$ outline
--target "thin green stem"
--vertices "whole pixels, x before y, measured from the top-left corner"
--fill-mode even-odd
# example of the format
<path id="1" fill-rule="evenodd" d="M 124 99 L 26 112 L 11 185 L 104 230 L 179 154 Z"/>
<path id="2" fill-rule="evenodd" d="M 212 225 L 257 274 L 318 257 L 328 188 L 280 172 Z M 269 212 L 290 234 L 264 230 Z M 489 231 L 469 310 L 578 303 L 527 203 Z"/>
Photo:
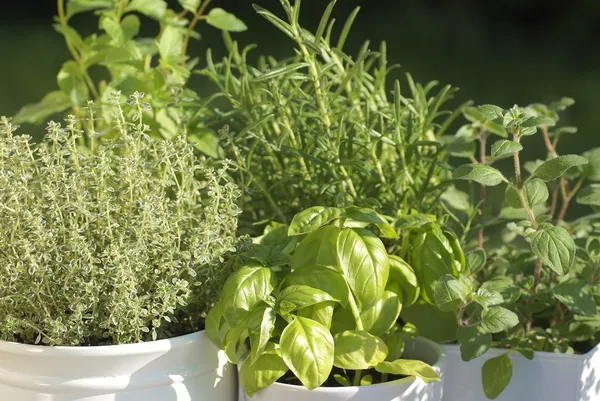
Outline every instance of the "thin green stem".
<path id="1" fill-rule="evenodd" d="M 182 53 L 184 55 L 186 55 L 192 33 L 197 24 L 203 16 L 204 12 L 209 4 L 210 4 L 211 0 L 204 0 L 198 9 L 189 25 L 183 40 Z"/>

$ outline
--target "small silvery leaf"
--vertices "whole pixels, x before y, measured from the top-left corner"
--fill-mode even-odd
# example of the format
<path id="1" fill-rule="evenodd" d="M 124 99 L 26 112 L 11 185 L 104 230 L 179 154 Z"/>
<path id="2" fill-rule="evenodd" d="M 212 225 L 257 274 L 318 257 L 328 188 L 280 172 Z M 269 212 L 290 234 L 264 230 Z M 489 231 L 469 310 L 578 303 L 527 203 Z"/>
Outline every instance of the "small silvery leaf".
<path id="1" fill-rule="evenodd" d="M 481 164 L 466 164 L 459 167 L 454 171 L 453 176 L 454 179 L 472 180 L 484 185 L 491 186 L 497 185 L 506 180 L 500 171 L 492 167 Z"/>
<path id="2" fill-rule="evenodd" d="M 588 164 L 588 160 L 582 156 L 574 155 L 564 155 L 549 160 L 540 165 L 534 172 L 534 176 L 535 176 L 545 181 L 551 181 L 556 179 L 563 175 L 569 169 L 576 166 Z"/>
<path id="3" fill-rule="evenodd" d="M 507 140 L 499 140 L 492 145 L 491 152 L 492 157 L 497 158 L 508 156 L 512 156 L 516 152 L 520 152 L 523 148 L 521 144 L 513 141 Z"/>
<path id="4" fill-rule="evenodd" d="M 574 263 L 576 247 L 573 239 L 569 233 L 562 227 L 557 227 L 553 226 L 548 228 L 537 231 L 532 240 L 531 245 L 533 252 L 549 267 L 556 273 L 560 275 L 566 274 Z"/>

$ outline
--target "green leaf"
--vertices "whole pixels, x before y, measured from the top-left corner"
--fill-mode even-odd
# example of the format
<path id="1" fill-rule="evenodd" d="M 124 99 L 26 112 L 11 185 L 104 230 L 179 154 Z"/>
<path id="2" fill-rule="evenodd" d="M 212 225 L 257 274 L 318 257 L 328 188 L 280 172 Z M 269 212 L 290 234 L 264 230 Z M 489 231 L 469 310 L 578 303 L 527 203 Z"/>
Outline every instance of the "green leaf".
<path id="1" fill-rule="evenodd" d="M 164 16 L 167 10 L 167 4 L 165 0 L 133 0 L 128 4 L 130 5 L 126 8 L 126 12 L 136 11 L 141 13 L 153 19 L 161 21 Z M 170 27 L 173 29 L 170 25 L 167 29 Z"/>
<path id="2" fill-rule="evenodd" d="M 493 186 L 500 184 L 505 179 L 500 171 L 490 166 L 479 164 L 466 164 L 459 167 L 453 172 L 453 179 L 472 180 L 484 185 Z"/>
<path id="3" fill-rule="evenodd" d="M 582 281 L 574 278 L 565 281 L 552 288 L 552 293 L 555 298 L 569 308 L 574 314 L 592 317 L 596 315 L 596 304 L 589 285 Z"/>
<path id="4" fill-rule="evenodd" d="M 315 321 L 321 324 L 326 328 L 330 329 L 332 325 L 335 303 L 332 301 L 327 301 L 308 307 L 300 309 L 296 312 L 297 316 L 301 316 Z"/>
<path id="5" fill-rule="evenodd" d="M 83 105 L 89 98 L 89 90 L 86 84 L 79 66 L 73 61 L 67 61 L 62 67 L 57 76 L 58 84 L 62 92 L 63 92 L 69 96 L 73 105 Z"/>
<path id="6" fill-rule="evenodd" d="M 423 336 L 437 342 L 451 342 L 456 341 L 456 333 L 457 325 L 456 314 L 453 312 L 444 312 L 435 306 L 425 302 L 421 301 L 403 309 L 401 313 L 401 318 L 406 322 L 411 323 L 416 326 L 419 335 Z"/>
<path id="7" fill-rule="evenodd" d="M 564 227 L 554 227 L 538 230 L 531 241 L 531 247 L 536 256 L 540 257 L 544 263 L 556 273 L 560 275 L 566 274 L 574 264 L 576 248 L 574 241 L 572 237 Z"/>
<path id="8" fill-rule="evenodd" d="M 459 280 L 450 275 L 445 275 L 439 279 L 435 285 L 435 291 L 434 296 L 436 304 L 442 311 L 452 311 L 463 303 L 469 298 L 471 291 L 470 287 L 461 280 Z"/>
<path id="9" fill-rule="evenodd" d="M 240 366 L 239 373 L 239 377 L 240 383 L 244 391 L 247 395 L 252 396 L 263 389 L 268 387 L 274 383 L 288 371 L 288 367 L 273 343 L 269 343 L 266 351 L 263 353 L 253 362 L 248 358 L 244 360 Z"/>
<path id="10" fill-rule="evenodd" d="M 366 310 L 376 303 L 383 294 L 389 275 L 389 259 L 384 245 L 378 237 L 368 230 L 359 228 L 355 229 L 346 228 L 341 231 L 337 241 L 337 252 L 340 268 L 361 310 Z"/>
<path id="11" fill-rule="evenodd" d="M 328 293 L 319 289 L 304 285 L 290 285 L 283 289 L 278 295 L 277 300 L 279 302 L 285 301 L 295 305 L 295 309 L 298 309 L 310 306 L 327 301 L 337 301 Z"/>
<path id="12" fill-rule="evenodd" d="M 484 129 L 485 130 L 502 137 L 508 137 L 507 133 L 503 126 L 499 123 L 501 120 L 504 112 L 501 108 L 491 105 L 484 105 L 476 107 L 468 107 L 463 109 L 463 115 L 475 125 Z"/>
<path id="13" fill-rule="evenodd" d="M 235 327 L 244 319 L 255 306 L 270 295 L 274 288 L 274 277 L 269 268 L 255 267 L 244 266 L 233 273 L 227 280 L 224 285 L 221 297 L 224 317 L 231 327 Z"/>
<path id="14" fill-rule="evenodd" d="M 433 215 L 418 213 L 413 213 L 406 215 L 404 215 L 398 218 L 395 224 L 397 228 L 404 229 L 417 229 L 425 225 L 436 221 L 436 217 Z"/>
<path id="15" fill-rule="evenodd" d="M 334 341 L 329 331 L 322 325 L 309 319 L 301 317 L 296 317 L 297 318 L 283 330 L 280 340 L 280 347 L 283 360 L 305 387 L 311 390 L 320 386 L 326 381 L 330 374 L 333 366 L 334 356 Z"/>
<path id="16" fill-rule="evenodd" d="M 213 8 L 209 13 L 206 18 L 206 22 L 210 25 L 218 29 L 225 31 L 235 32 L 239 32 L 246 31 L 247 27 L 244 22 L 239 19 L 234 15 L 226 11 L 221 8 Z"/>
<path id="17" fill-rule="evenodd" d="M 325 225 L 335 219 L 341 216 L 342 210 L 338 208 L 318 206 L 315 206 L 307 209 L 295 215 L 290 225 L 288 232 L 288 236 L 295 236 L 309 233 Z"/>
<path id="18" fill-rule="evenodd" d="M 401 301 L 404 306 L 410 306 L 416 302 L 420 293 L 420 289 L 417 278 L 413 269 L 409 264 L 399 257 L 394 255 L 389 255 L 389 259 L 390 265 L 388 282 L 387 285 L 393 284 L 397 284 L 400 286 L 402 293 Z"/>
<path id="19" fill-rule="evenodd" d="M 470 205 L 470 199 L 468 194 L 455 188 L 454 186 L 453 186 L 444 191 L 440 198 L 443 201 L 449 206 L 457 210 L 465 211 L 469 209 Z"/>
<path id="20" fill-rule="evenodd" d="M 496 158 L 500 158 L 504 156 L 512 156 L 516 152 L 520 152 L 523 148 L 521 144 L 513 141 L 507 140 L 499 140 L 492 145 L 491 152 L 492 157 Z"/>
<path id="21" fill-rule="evenodd" d="M 250 355 L 251 363 L 255 363 L 258 358 L 265 350 L 270 339 L 275 326 L 276 318 L 276 314 L 273 308 L 268 306 L 264 308 L 263 317 L 260 324 L 258 335 L 251 333 L 251 353 Z M 254 344 L 252 339 L 256 339 Z"/>
<path id="22" fill-rule="evenodd" d="M 227 326 L 224 320 L 222 312 L 222 305 L 219 301 L 209 310 L 206 316 L 205 321 L 205 330 L 208 337 L 218 348 L 223 349 L 224 346 L 223 341 L 228 327 L 225 328 L 225 333 L 223 329 L 225 325 Z"/>
<path id="23" fill-rule="evenodd" d="M 507 353 L 487 360 L 482 367 L 482 379 L 483 389 L 486 396 L 491 399 L 497 398 L 509 384 L 513 374 L 512 363 Z"/>
<path id="24" fill-rule="evenodd" d="M 328 267 L 316 265 L 308 265 L 297 268 L 288 275 L 285 279 L 285 285 L 290 286 L 295 286 L 302 285 L 321 290 L 330 295 L 331 299 L 337 300 L 345 306 L 348 301 L 348 287 L 341 273 Z"/>
<path id="25" fill-rule="evenodd" d="M 492 335 L 480 333 L 476 326 L 459 326 L 457 330 L 457 338 L 460 345 L 461 357 L 463 361 L 470 361 L 482 355 L 490 348 L 492 341 Z"/>
<path id="26" fill-rule="evenodd" d="M 534 178 L 526 183 L 523 188 L 524 194 L 529 207 L 532 208 L 538 205 L 545 203 L 549 196 L 549 192 L 546 183 L 540 179 Z M 524 208 L 517 190 L 515 186 L 511 185 L 506 187 L 505 196 L 505 200 L 508 206 L 518 209 Z"/>
<path id="27" fill-rule="evenodd" d="M 472 299 L 480 305 L 485 309 L 489 307 L 499 305 L 505 302 L 501 293 L 497 291 L 489 290 L 484 288 L 480 288 Z"/>
<path id="28" fill-rule="evenodd" d="M 334 226 L 326 226 L 310 233 L 299 243 L 292 256 L 290 263 L 293 269 L 298 269 L 299 267 L 313 265 L 322 265 L 338 269 L 337 250 L 337 239 L 341 230 Z"/>
<path id="29" fill-rule="evenodd" d="M 421 378 L 426 383 L 432 382 L 441 380 L 436 371 L 429 365 L 424 362 L 418 360 L 404 359 L 398 359 L 394 361 L 384 361 L 375 366 L 375 368 L 378 372 L 383 373 L 398 375 L 413 376 Z"/>
<path id="30" fill-rule="evenodd" d="M 589 150 L 583 153 L 583 157 L 587 159 L 589 163 L 583 167 L 583 172 L 586 178 L 594 182 L 600 182 L 600 147 Z"/>
<path id="31" fill-rule="evenodd" d="M 335 345 L 334 366 L 344 369 L 357 370 L 368 369 L 385 360 L 388 352 L 388 348 L 382 339 L 365 331 L 345 331 L 335 335 L 334 340 Z"/>
<path id="32" fill-rule="evenodd" d="M 485 250 L 482 248 L 478 248 L 466 254 L 466 262 L 467 270 L 471 273 L 476 273 L 484 267 L 487 260 L 487 256 Z"/>
<path id="33" fill-rule="evenodd" d="M 549 160 L 540 165 L 535 171 L 533 175 L 545 181 L 551 181 L 556 179 L 563 175 L 569 169 L 576 166 L 588 164 L 588 160 L 581 156 L 575 155 L 564 155 Z"/>
<path id="34" fill-rule="evenodd" d="M 114 7 L 114 0 L 71 0 L 67 2 L 67 6 L 66 15 L 68 20 L 74 15 L 78 13 L 89 11 Z"/>
<path id="35" fill-rule="evenodd" d="M 200 5 L 201 0 L 178 0 L 179 4 L 186 10 L 190 12 L 195 14 L 198 9 Z"/>
<path id="36" fill-rule="evenodd" d="M 173 26 L 167 25 L 163 31 L 157 44 L 158 50 L 160 55 L 163 60 L 166 60 L 179 57 L 182 55 L 183 47 L 183 34 L 180 30 Z"/>
<path id="37" fill-rule="evenodd" d="M 71 106 L 71 98 L 65 93 L 61 91 L 55 91 L 49 93 L 38 103 L 27 105 L 20 109 L 14 117 L 12 121 L 16 124 L 28 123 L 35 124 L 41 124 L 48 120 L 47 119 L 55 114 L 64 112 L 66 110 Z"/>
<path id="38" fill-rule="evenodd" d="M 280 76 L 284 76 L 289 74 L 292 72 L 302 68 L 305 68 L 309 65 L 306 63 L 294 63 L 280 68 L 274 69 L 257 76 L 252 80 L 255 82 L 260 82 L 267 81 L 271 80 Z"/>
<path id="39" fill-rule="evenodd" d="M 600 184 L 592 184 L 579 191 L 576 199 L 578 203 L 583 205 L 600 206 Z"/>
<path id="40" fill-rule="evenodd" d="M 370 308 L 360 313 L 360 317 L 362 321 L 364 330 L 374 335 L 378 336 L 382 335 L 391 329 L 397 321 L 401 311 L 401 300 L 396 293 L 389 291 L 384 291 L 382 297 Z"/>
<path id="41" fill-rule="evenodd" d="M 373 210 L 372 209 L 356 207 L 357 206 L 351 206 L 345 209 L 345 214 L 347 218 L 358 221 L 375 225 L 379 228 L 383 236 L 387 238 L 396 238 L 397 234 L 394 228 L 388 223 L 386 219 Z"/>
<path id="42" fill-rule="evenodd" d="M 494 306 L 482 311 L 481 318 L 481 329 L 483 333 L 488 333 L 493 334 L 502 332 L 516 326 L 519 322 L 518 316 L 513 312 L 505 308 L 498 306 Z"/>

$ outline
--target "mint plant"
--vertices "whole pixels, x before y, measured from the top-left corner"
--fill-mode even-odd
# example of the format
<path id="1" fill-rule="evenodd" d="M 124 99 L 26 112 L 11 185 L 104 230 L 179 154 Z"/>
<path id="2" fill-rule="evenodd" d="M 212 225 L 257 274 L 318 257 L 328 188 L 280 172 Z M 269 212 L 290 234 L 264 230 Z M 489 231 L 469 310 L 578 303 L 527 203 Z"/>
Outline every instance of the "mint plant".
<path id="1" fill-rule="evenodd" d="M 196 29 L 200 22 L 204 22 L 218 29 L 229 32 L 238 32 L 246 30 L 245 24 L 234 16 L 218 7 L 210 8 L 211 0 L 179 0 L 176 8 L 171 8 L 166 0 L 57 0 L 57 15 L 54 27 L 64 38 L 72 59 L 65 62 L 57 75 L 58 89 L 47 94 L 40 102 L 23 107 L 13 118 L 15 124 L 28 123 L 41 124 L 53 115 L 66 112 L 81 119 L 88 100 L 93 99 L 98 108 L 96 115 L 102 118 L 96 122 L 95 129 L 101 136 L 115 134 L 111 96 L 116 90 L 128 95 L 137 91 L 146 94 L 145 101 L 152 105 L 152 112 L 145 117 L 145 123 L 151 126 L 153 134 L 170 139 L 183 132 L 190 136 L 198 149 L 206 154 L 217 157 L 218 148 L 215 137 L 204 127 L 198 95 L 186 85 L 199 59 L 188 54 L 190 42 L 200 37 Z M 81 14 L 92 12 L 97 16 L 98 31 L 84 37 L 72 26 L 72 20 Z M 154 37 L 141 37 L 142 25 L 155 23 L 159 25 Z"/>
<path id="2" fill-rule="evenodd" d="M 5 116 L 0 121 L 0 339 L 34 344 L 63 345 L 91 345 L 132 343 L 185 334 L 202 328 L 203 318 L 230 272 L 226 257 L 236 246 L 239 189 L 229 181 L 227 163 L 216 169 L 194 155 L 193 148 L 182 135 L 171 141 L 154 141 L 149 138 L 149 128 L 145 121 L 151 110 L 139 92 L 132 95 L 128 105 L 121 105 L 118 92 L 111 101 L 118 137 L 97 139 L 93 128 L 98 121 L 93 103 L 81 112 L 85 117 L 68 116 L 65 126 L 50 121 L 44 142 L 32 144 L 29 136 L 16 134 L 17 127 Z M 135 117 L 130 121 L 124 117 L 131 111 Z M 90 131 L 80 131 L 79 126 L 90 126 Z"/>
<path id="3" fill-rule="evenodd" d="M 284 19 L 256 5 L 257 12 L 290 39 L 294 52 L 292 57 L 279 60 L 261 55 L 255 66 L 249 63 L 249 54 L 254 45 L 244 47 L 225 34 L 229 55 L 222 60 L 213 60 L 211 52 L 207 53 L 207 67 L 200 71 L 217 86 L 221 97 L 229 102 L 229 107 L 213 106 L 214 121 L 207 123 L 216 129 L 224 152 L 236 164 L 235 179 L 244 192 L 243 217 L 247 229 L 256 234 L 249 224 L 269 220 L 286 222 L 306 207 L 323 204 L 334 204 L 339 193 L 346 193 L 358 206 L 374 208 L 385 215 L 393 217 L 409 213 L 413 207 L 427 213 L 440 214 L 439 198 L 452 182 L 444 134 L 465 105 L 448 106 L 457 90 L 449 86 L 438 88 L 436 81 L 421 85 L 406 74 L 407 89 L 403 90 L 399 81 L 390 73 L 397 67 L 388 64 L 385 41 L 373 49 L 367 40 L 356 56 L 346 53 L 345 48 L 358 8 L 350 15 L 337 34 L 331 14 L 335 1 L 329 4 L 316 30 L 309 32 L 299 23 L 301 2 L 280 1 L 285 15 Z"/>
<path id="4" fill-rule="evenodd" d="M 466 270 L 457 277 L 448 275 L 439 280 L 435 287 L 435 302 L 440 309 L 454 313 L 458 327 L 456 335 L 465 361 L 481 356 L 491 347 L 506 348 L 506 353 L 486 361 L 483 367 L 483 389 L 488 398 L 496 398 L 509 383 L 513 373 L 509 353 L 518 352 L 531 359 L 534 351 L 565 352 L 586 352 L 598 343 L 600 328 L 597 323 L 598 275 L 596 269 L 600 241 L 596 214 L 591 214 L 573 221 L 567 221 L 567 211 L 573 200 L 594 207 L 600 206 L 598 194 L 598 148 L 587 151 L 582 155 L 559 155 L 557 146 L 562 138 L 577 132 L 572 126 L 555 128 L 559 120 L 558 113 L 574 103 L 571 99 L 565 98 L 551 105 L 534 104 L 526 107 L 515 106 L 507 110 L 489 105 L 468 108 L 463 111 L 470 123 L 459 130 L 451 146 L 472 151 L 462 154 L 473 162 L 457 168 L 453 173 L 454 179 L 474 181 L 480 185 L 479 195 L 462 209 L 446 207 L 469 252 L 466 256 Z M 484 206 L 487 187 L 505 185 L 504 208 L 499 216 L 489 216 Z M 549 158 L 524 163 L 521 154 L 525 145 L 535 139 L 547 149 Z M 514 174 L 506 175 L 491 165 L 504 158 L 512 159 Z M 485 231 L 503 224 L 502 241 L 493 241 L 485 236 Z M 473 215 L 478 221 L 478 226 L 472 227 Z M 497 139 L 489 146 L 488 140 Z M 474 149 L 480 149 L 475 157 Z"/>
<path id="5" fill-rule="evenodd" d="M 273 224 L 245 255 L 245 259 L 225 283 L 220 300 L 207 314 L 207 333 L 216 345 L 224 349 L 230 361 L 240 365 L 240 382 L 245 392 L 251 396 L 279 380 L 301 384 L 310 389 L 325 385 L 363 385 L 394 380 L 403 376 L 417 376 L 427 382 L 439 380 L 437 373 L 424 361 L 402 358 L 404 348 L 403 331 L 397 321 L 402 307 L 415 301 L 418 288 L 415 274 L 407 263 L 397 256 L 389 255 L 383 242 L 375 232 L 394 234 L 394 229 L 381 215 L 370 209 L 347 205 L 338 207 L 311 207 L 297 214 L 289 225 Z"/>

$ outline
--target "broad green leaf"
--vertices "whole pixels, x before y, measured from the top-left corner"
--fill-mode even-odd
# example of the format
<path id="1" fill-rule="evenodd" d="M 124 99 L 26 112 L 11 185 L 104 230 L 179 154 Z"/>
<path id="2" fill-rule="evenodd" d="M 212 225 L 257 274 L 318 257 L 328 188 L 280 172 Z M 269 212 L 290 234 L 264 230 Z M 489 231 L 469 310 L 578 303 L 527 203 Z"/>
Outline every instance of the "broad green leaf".
<path id="1" fill-rule="evenodd" d="M 388 286 L 391 284 L 396 283 L 400 286 L 402 293 L 401 301 L 404 306 L 409 306 L 416 302 L 420 293 L 420 288 L 414 270 L 409 264 L 399 257 L 394 255 L 389 255 L 390 268 L 389 271 Z"/>
<path id="2" fill-rule="evenodd" d="M 248 337 L 248 331 L 246 325 L 248 321 L 248 316 L 238 324 L 235 328 L 228 325 L 229 329 L 224 336 L 223 344 L 223 348 L 228 361 L 233 364 L 238 364 L 243 355 L 246 354 L 245 342 Z"/>
<path id="3" fill-rule="evenodd" d="M 540 179 L 534 178 L 526 183 L 523 188 L 524 194 L 529 207 L 532 208 L 540 204 L 544 204 L 549 196 L 549 192 L 546 183 Z M 517 190 L 513 185 L 508 185 L 505 192 L 505 199 L 508 206 L 518 209 L 524 208 L 523 206 Z"/>
<path id="4" fill-rule="evenodd" d="M 384 245 L 378 237 L 366 229 L 354 229 L 346 228 L 340 232 L 337 242 L 337 252 L 340 268 L 361 310 L 366 310 L 376 303 L 383 294 L 389 275 L 389 259 Z"/>
<path id="5" fill-rule="evenodd" d="M 500 171 L 490 166 L 479 164 L 466 164 L 459 167 L 453 172 L 453 179 L 472 180 L 484 185 L 493 186 L 500 184 L 505 179 Z"/>
<path id="6" fill-rule="evenodd" d="M 565 281 L 552 288 L 552 293 L 554 297 L 570 309 L 574 313 L 578 315 L 587 316 L 591 317 L 596 315 L 596 304 L 589 285 L 582 281 L 573 278 Z"/>
<path id="7" fill-rule="evenodd" d="M 12 121 L 16 124 L 28 123 L 35 124 L 40 124 L 46 121 L 50 117 L 57 113 L 61 113 L 68 109 L 72 105 L 69 95 L 61 91 L 53 91 L 44 96 L 40 102 L 27 105 L 20 109 L 14 117 Z"/>
<path id="8" fill-rule="evenodd" d="M 307 265 L 296 269 L 285 278 L 285 285 L 290 286 L 299 285 L 303 285 L 315 288 L 321 290 L 330 295 L 332 299 L 339 300 L 344 306 L 348 301 L 348 287 L 341 273 L 328 267 L 316 265 Z"/>
<path id="9" fill-rule="evenodd" d="M 325 327 L 329 329 L 331 328 L 334 311 L 335 304 L 332 300 L 314 305 L 304 308 L 300 309 L 295 313 L 298 315 L 315 321 L 321 324 Z"/>
<path id="10" fill-rule="evenodd" d="M 330 374 L 333 366 L 334 356 L 334 341 L 329 331 L 322 325 L 309 319 L 301 317 L 296 317 L 295 320 L 286 327 L 281 334 L 280 343 L 281 354 L 286 364 L 292 371 L 305 387 L 311 390 L 320 386 L 326 381 Z"/>
<path id="11" fill-rule="evenodd" d="M 563 155 L 549 160 L 540 165 L 535 171 L 533 175 L 545 181 L 551 181 L 556 179 L 563 175 L 569 169 L 576 166 L 588 164 L 588 160 L 582 156 L 574 155 Z"/>
<path id="12" fill-rule="evenodd" d="M 216 28 L 225 31 L 235 32 L 239 32 L 246 31 L 247 27 L 244 22 L 239 19 L 234 15 L 226 11 L 221 8 L 213 8 L 206 17 L 206 22 Z"/>
<path id="13" fill-rule="evenodd" d="M 498 306 L 494 306 L 482 311 L 481 318 L 481 332 L 493 334 L 502 332 L 516 326 L 519 322 L 518 316 L 513 312 L 505 308 Z"/>
<path id="14" fill-rule="evenodd" d="M 413 213 L 401 216 L 395 221 L 395 226 L 401 229 L 417 229 L 423 227 L 423 226 L 436 221 L 436 217 L 433 215 L 418 213 Z"/>
<path id="15" fill-rule="evenodd" d="M 480 288 L 477 292 L 475 296 L 473 296 L 473 301 L 477 302 L 480 305 L 485 309 L 489 307 L 499 305 L 505 302 L 501 293 L 496 291 L 490 290 L 484 288 Z"/>
<path id="16" fill-rule="evenodd" d="M 279 302 L 286 301 L 296 306 L 293 310 L 303 308 L 327 301 L 337 301 L 329 293 L 316 288 L 311 287 L 307 285 L 291 285 L 284 288 L 278 295 L 277 300 Z"/>
<path id="17" fill-rule="evenodd" d="M 443 201 L 449 206 L 457 210 L 465 211 L 469 209 L 470 205 L 470 199 L 468 194 L 455 188 L 454 186 L 453 186 L 444 191 L 440 198 Z"/>
<path id="18" fill-rule="evenodd" d="M 158 50 L 160 55 L 163 60 L 167 60 L 172 58 L 176 58 L 182 55 L 183 47 L 183 33 L 175 27 L 168 25 L 163 31 L 157 44 Z"/>
<path id="19" fill-rule="evenodd" d="M 382 297 L 370 308 L 360 313 L 360 317 L 362 321 L 364 330 L 374 335 L 378 336 L 382 335 L 391 329 L 396 322 L 400 314 L 402 305 L 401 300 L 396 293 L 389 291 L 384 291 Z"/>
<path id="20" fill-rule="evenodd" d="M 540 116 L 531 116 L 520 123 L 521 128 L 530 128 L 544 126 L 542 125 L 549 126 L 554 126 L 556 123 L 552 118 Z"/>
<path id="21" fill-rule="evenodd" d="M 140 21 L 137 15 L 130 14 L 124 17 L 121 22 L 121 27 L 124 41 L 128 41 L 133 39 L 139 32 L 140 26 Z"/>
<path id="22" fill-rule="evenodd" d="M 229 328 L 225 322 L 222 312 L 222 306 L 221 302 L 218 302 L 209 310 L 206 316 L 205 321 L 205 331 L 208 337 L 218 348 L 222 349 L 224 346 L 223 341 L 226 333 Z"/>
<path id="23" fill-rule="evenodd" d="M 316 230 L 335 219 L 341 216 L 342 210 L 338 208 L 316 206 L 307 209 L 295 215 L 290 225 L 288 232 L 288 236 L 295 236 L 309 233 L 310 232 Z"/>
<path id="24" fill-rule="evenodd" d="M 74 15 L 78 13 L 89 11 L 114 7 L 114 0 L 70 0 L 67 3 L 66 17 L 70 19 Z"/>
<path id="25" fill-rule="evenodd" d="M 576 200 L 579 204 L 595 206 L 600 206 L 600 184 L 591 184 L 578 192 Z"/>
<path id="26" fill-rule="evenodd" d="M 265 350 L 270 339 L 275 326 L 276 318 L 276 314 L 273 308 L 267 306 L 264 310 L 262 319 L 258 333 L 251 333 L 251 353 L 250 355 L 251 363 L 255 363 L 258 358 Z"/>
<path id="27" fill-rule="evenodd" d="M 508 156 L 512 156 L 516 152 L 520 152 L 523 148 L 521 144 L 513 141 L 507 140 L 499 140 L 492 145 L 491 152 L 492 157 L 497 158 Z"/>
<path id="28" fill-rule="evenodd" d="M 385 361 L 378 364 L 375 368 L 378 372 L 396 375 L 414 376 L 420 378 L 426 383 L 432 382 L 441 380 L 436 371 L 429 365 L 419 360 L 403 359 L 399 359 L 394 361 Z"/>
<path id="29" fill-rule="evenodd" d="M 373 224 L 378 227 L 381 232 L 382 236 L 389 238 L 396 238 L 397 234 L 394 228 L 388 223 L 386 219 L 373 210 L 372 209 L 356 207 L 357 206 L 353 206 L 346 208 L 345 215 L 349 218 L 358 221 Z"/>
<path id="30" fill-rule="evenodd" d="M 293 269 L 297 269 L 304 266 L 318 265 L 327 266 L 338 269 L 337 250 L 337 240 L 340 233 L 340 229 L 334 226 L 326 226 L 310 233 L 299 243 L 292 256 L 290 263 Z"/>
<path id="31" fill-rule="evenodd" d="M 457 322 L 455 312 L 442 312 L 437 306 L 421 301 L 419 301 L 411 306 L 404 308 L 401 313 L 402 320 L 415 326 L 419 335 L 437 342 L 452 342 L 456 341 L 456 336 Z"/>
<path id="32" fill-rule="evenodd" d="M 132 0 L 129 5 L 126 9 L 127 12 L 136 11 L 141 13 L 153 19 L 157 20 L 161 20 L 164 16 L 167 10 L 167 2 L 164 0 Z M 166 29 L 169 29 L 169 25 Z"/>
<path id="33" fill-rule="evenodd" d="M 476 326 L 459 326 L 457 330 L 457 338 L 460 345 L 461 357 L 463 361 L 470 361 L 482 355 L 490 348 L 492 341 L 492 335 L 480 333 Z"/>
<path id="34" fill-rule="evenodd" d="M 388 352 L 388 348 L 382 339 L 365 331 L 345 331 L 335 335 L 334 340 L 335 347 L 334 360 L 334 366 L 344 369 L 357 370 L 368 369 L 385 360 Z"/>
<path id="35" fill-rule="evenodd" d="M 466 264 L 467 270 L 471 273 L 476 273 L 484 267 L 487 260 L 487 256 L 485 250 L 482 248 L 478 248 L 466 254 Z"/>
<path id="36" fill-rule="evenodd" d="M 560 275 L 566 274 L 574 264 L 576 248 L 574 241 L 572 237 L 564 227 L 552 227 L 538 230 L 531 241 L 531 247 L 536 256 L 540 257 L 544 263 L 556 273 Z"/>
<path id="37" fill-rule="evenodd" d="M 233 273 L 227 280 L 224 285 L 221 297 L 222 301 L 223 313 L 226 321 L 233 327 L 240 323 L 249 313 L 255 306 L 270 295 L 274 288 L 274 277 L 269 268 L 255 267 L 244 266 Z"/>
<path id="38" fill-rule="evenodd" d="M 438 280 L 435 286 L 435 291 L 434 295 L 436 304 L 442 311 L 452 311 L 466 301 L 469 297 L 471 292 L 471 288 L 461 280 L 459 280 L 450 275 L 445 275 Z"/>
<path id="39" fill-rule="evenodd" d="M 503 114 L 503 110 L 497 106 L 487 105 L 475 107 L 468 107 L 463 109 L 463 115 L 477 126 L 502 137 L 507 137 L 507 133 L 501 123 L 500 124 Z"/>
<path id="40" fill-rule="evenodd" d="M 196 13 L 200 5 L 201 1 L 202 0 L 178 0 L 179 4 L 186 10 L 192 13 Z"/>
<path id="41" fill-rule="evenodd" d="M 595 182 L 600 182 L 600 146 L 583 153 L 582 156 L 586 158 L 589 163 L 582 167 L 583 173 L 588 180 Z"/>
<path id="42" fill-rule="evenodd" d="M 484 392 L 487 397 L 491 399 L 497 398 L 509 384 L 513 374 L 512 363 L 507 353 L 487 360 L 482 367 L 482 383 Z"/>
<path id="43" fill-rule="evenodd" d="M 73 105 L 83 105 L 89 98 L 89 90 L 86 84 L 79 66 L 73 61 L 67 61 L 62 67 L 57 76 L 58 85 L 62 92 L 63 92 L 69 96 Z"/>
<path id="44" fill-rule="evenodd" d="M 240 366 L 239 373 L 239 377 L 240 383 L 244 391 L 247 395 L 252 396 L 261 390 L 273 384 L 288 371 L 288 367 L 281 356 L 279 350 L 276 351 L 275 344 L 269 343 L 266 351 L 263 353 L 253 362 L 248 358 L 244 360 Z"/>

